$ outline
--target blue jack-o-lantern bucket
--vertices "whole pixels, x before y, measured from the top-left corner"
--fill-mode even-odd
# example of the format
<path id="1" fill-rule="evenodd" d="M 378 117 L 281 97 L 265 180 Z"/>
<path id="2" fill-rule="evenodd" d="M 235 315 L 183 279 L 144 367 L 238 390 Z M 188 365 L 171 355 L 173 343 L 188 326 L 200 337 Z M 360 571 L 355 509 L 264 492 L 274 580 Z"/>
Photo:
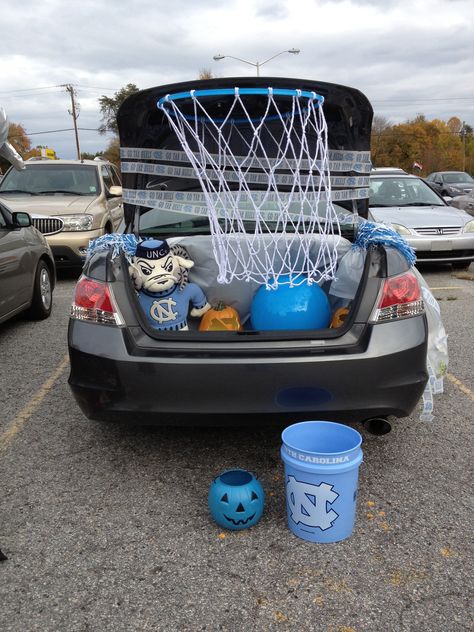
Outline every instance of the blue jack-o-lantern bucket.
<path id="1" fill-rule="evenodd" d="M 253 474 L 244 469 L 227 470 L 215 478 L 210 487 L 208 497 L 208 504 L 211 515 L 220 526 L 232 530 L 239 530 L 251 527 L 257 523 L 263 514 L 264 504 L 264 492 L 260 483 Z"/>

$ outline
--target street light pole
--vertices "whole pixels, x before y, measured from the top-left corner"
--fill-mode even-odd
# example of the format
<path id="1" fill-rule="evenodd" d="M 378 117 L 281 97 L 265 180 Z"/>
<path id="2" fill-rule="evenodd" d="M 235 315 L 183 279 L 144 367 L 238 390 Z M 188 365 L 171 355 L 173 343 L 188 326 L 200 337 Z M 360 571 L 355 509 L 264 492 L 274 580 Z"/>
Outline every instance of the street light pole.
<path id="1" fill-rule="evenodd" d="M 260 69 L 263 65 L 272 60 L 278 56 L 286 53 L 295 54 L 299 54 L 301 49 L 293 48 L 292 49 L 281 51 L 262 62 L 254 62 L 237 57 L 230 55 L 224 55 L 220 54 L 213 56 L 214 61 L 219 61 L 225 58 L 231 58 L 253 66 L 256 68 L 257 76 L 258 78 L 260 75 Z"/>

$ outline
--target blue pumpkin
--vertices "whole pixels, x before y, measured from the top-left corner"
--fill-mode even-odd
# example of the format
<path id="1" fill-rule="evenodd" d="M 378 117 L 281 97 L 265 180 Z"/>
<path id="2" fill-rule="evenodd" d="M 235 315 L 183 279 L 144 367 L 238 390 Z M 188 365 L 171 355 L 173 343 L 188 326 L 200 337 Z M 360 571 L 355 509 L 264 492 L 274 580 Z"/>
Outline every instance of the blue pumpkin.
<path id="1" fill-rule="evenodd" d="M 264 492 L 260 483 L 252 473 L 238 468 L 237 470 L 227 470 L 214 479 L 210 487 L 208 497 L 208 506 L 213 519 L 222 527 L 232 530 L 239 530 L 251 527 L 257 523 L 263 514 L 264 504 Z"/>
<path id="2" fill-rule="evenodd" d="M 252 301 L 250 314 L 252 327 L 256 330 L 308 330 L 325 328 L 329 326 L 331 314 L 330 304 L 326 293 L 316 283 L 308 284 L 306 280 L 296 279 L 301 284 L 293 286 L 289 285 L 290 279 L 289 275 L 283 275 L 280 279 L 280 284 L 275 288 L 267 289 L 264 285 L 258 289 Z"/>

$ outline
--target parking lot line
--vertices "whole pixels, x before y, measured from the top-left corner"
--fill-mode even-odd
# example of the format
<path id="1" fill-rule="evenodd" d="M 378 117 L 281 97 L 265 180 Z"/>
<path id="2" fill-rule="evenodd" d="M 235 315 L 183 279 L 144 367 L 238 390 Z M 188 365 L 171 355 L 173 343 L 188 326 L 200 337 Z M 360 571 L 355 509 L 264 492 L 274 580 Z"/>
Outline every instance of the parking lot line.
<path id="1" fill-rule="evenodd" d="M 453 375 L 451 373 L 447 373 L 446 376 L 457 388 L 465 394 L 473 401 L 474 401 L 474 392 L 470 389 L 457 378 Z"/>
<path id="2" fill-rule="evenodd" d="M 8 426 L 6 430 L 0 436 L 0 451 L 6 448 L 15 436 L 19 433 L 35 411 L 40 405 L 45 397 L 65 370 L 69 363 L 69 356 L 66 354 L 61 362 L 35 394 L 29 402 L 13 420 Z"/>

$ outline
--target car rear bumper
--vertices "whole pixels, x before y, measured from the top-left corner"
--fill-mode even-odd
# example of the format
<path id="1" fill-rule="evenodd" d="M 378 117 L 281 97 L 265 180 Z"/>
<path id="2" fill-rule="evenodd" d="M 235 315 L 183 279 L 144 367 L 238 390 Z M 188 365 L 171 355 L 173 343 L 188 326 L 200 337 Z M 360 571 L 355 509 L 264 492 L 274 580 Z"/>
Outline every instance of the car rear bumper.
<path id="1" fill-rule="evenodd" d="M 69 384 L 80 407 L 89 419 L 121 420 L 164 425 L 175 423 L 177 416 L 192 416 L 194 423 L 213 423 L 218 416 L 223 424 L 236 415 L 272 417 L 276 420 L 311 414 L 321 418 L 359 421 L 374 416 L 394 415 L 398 417 L 409 415 L 417 404 L 427 382 L 426 361 L 426 321 L 423 317 L 373 326 L 367 350 L 360 353 L 325 354 L 320 352 L 292 355 L 275 354 L 263 356 L 253 353 L 228 357 L 212 357 L 208 354 L 152 355 L 131 356 L 123 330 L 71 320 L 69 338 L 71 369 Z"/>

